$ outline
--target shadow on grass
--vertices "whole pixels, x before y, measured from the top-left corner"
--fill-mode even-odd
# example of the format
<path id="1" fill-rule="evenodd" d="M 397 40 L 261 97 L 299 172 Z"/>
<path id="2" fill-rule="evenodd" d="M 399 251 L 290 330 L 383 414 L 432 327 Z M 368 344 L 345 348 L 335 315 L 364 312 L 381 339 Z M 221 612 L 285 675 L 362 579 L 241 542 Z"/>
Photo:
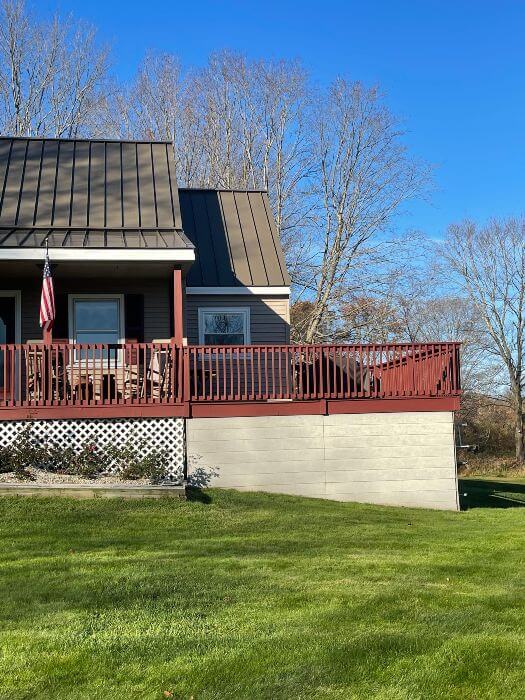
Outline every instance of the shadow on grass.
<path id="1" fill-rule="evenodd" d="M 525 507 L 525 484 L 502 481 L 498 481 L 478 479 L 458 479 L 461 510 L 467 510 L 473 508 L 518 508 Z"/>
<path id="2" fill-rule="evenodd" d="M 186 497 L 187 501 L 193 502 L 197 502 L 206 504 L 210 504 L 212 502 L 212 498 L 208 493 L 197 487 L 191 486 L 187 486 L 186 491 Z"/>

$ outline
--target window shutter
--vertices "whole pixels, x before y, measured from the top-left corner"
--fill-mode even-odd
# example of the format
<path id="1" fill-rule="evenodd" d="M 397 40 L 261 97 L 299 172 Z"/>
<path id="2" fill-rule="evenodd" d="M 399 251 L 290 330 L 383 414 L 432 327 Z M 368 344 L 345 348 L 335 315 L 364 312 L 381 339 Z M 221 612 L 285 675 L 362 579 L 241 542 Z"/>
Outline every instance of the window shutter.
<path id="1" fill-rule="evenodd" d="M 135 339 L 139 342 L 144 342 L 144 296 L 141 294 L 126 294 L 124 299 L 125 311 L 125 335 L 126 339 Z"/>
<path id="2" fill-rule="evenodd" d="M 69 321 L 68 316 L 69 312 L 68 307 L 68 295 L 63 293 L 55 294 L 55 319 L 53 329 L 53 338 L 60 340 L 64 340 L 69 339 Z"/>

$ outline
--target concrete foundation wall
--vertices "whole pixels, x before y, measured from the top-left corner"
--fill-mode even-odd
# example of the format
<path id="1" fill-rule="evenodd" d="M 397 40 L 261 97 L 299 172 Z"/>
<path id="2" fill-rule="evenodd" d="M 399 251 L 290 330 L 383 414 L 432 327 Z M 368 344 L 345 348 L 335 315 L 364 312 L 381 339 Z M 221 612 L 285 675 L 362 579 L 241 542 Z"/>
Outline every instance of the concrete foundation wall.
<path id="1" fill-rule="evenodd" d="M 302 495 L 338 500 L 445 509 L 458 509 L 453 420 L 452 412 L 419 412 L 415 413 L 386 413 L 319 416 L 280 416 L 245 418 L 194 418 L 186 422 L 189 478 L 218 487 Z"/>

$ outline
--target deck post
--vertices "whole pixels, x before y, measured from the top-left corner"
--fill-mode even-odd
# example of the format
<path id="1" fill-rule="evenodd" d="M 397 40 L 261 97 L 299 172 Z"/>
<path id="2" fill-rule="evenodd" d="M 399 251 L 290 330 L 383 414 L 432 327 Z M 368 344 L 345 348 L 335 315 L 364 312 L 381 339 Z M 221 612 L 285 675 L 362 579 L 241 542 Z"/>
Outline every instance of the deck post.
<path id="1" fill-rule="evenodd" d="M 189 361 L 188 348 L 184 347 L 183 302 L 182 272 L 180 268 L 174 268 L 173 273 L 173 321 L 174 327 L 172 342 L 173 346 L 172 351 L 174 355 L 178 358 L 177 363 L 181 371 L 177 373 L 181 384 L 179 386 L 180 394 L 184 407 L 184 417 L 190 416 L 189 369 Z"/>
<path id="2" fill-rule="evenodd" d="M 175 268 L 173 271 L 173 292 L 174 334 L 174 339 L 176 347 L 182 347 L 183 343 L 183 336 L 184 332 L 183 327 L 183 301 L 182 278 L 182 270 Z"/>

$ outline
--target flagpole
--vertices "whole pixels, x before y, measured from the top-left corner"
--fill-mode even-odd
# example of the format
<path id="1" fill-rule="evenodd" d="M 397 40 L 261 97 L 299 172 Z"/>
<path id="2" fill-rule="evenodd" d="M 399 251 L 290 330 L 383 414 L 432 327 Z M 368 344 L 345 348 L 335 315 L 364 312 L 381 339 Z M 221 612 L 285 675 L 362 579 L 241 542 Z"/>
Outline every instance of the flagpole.
<path id="1" fill-rule="evenodd" d="M 49 347 L 52 343 L 52 328 L 45 326 L 43 332 L 43 344 Z M 46 252 L 45 259 L 47 263 L 49 260 L 48 245 L 48 236 L 45 240 L 46 246 Z"/>

